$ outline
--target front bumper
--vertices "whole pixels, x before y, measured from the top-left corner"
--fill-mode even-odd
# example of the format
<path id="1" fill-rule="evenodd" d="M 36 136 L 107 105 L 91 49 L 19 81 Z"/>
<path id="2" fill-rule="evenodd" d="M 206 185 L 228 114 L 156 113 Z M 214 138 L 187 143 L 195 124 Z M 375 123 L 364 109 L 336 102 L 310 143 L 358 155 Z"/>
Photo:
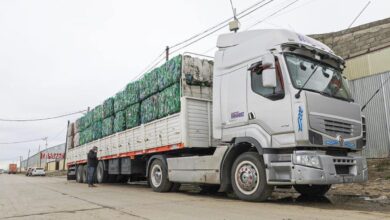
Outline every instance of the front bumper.
<path id="1" fill-rule="evenodd" d="M 297 151 L 292 154 L 264 155 L 265 161 L 267 161 L 267 182 L 271 185 L 287 185 L 306 184 L 323 185 L 349 183 L 360 183 L 368 180 L 368 172 L 366 160 L 364 157 L 358 156 L 333 156 L 309 151 L 303 152 L 304 153 L 308 153 L 317 157 L 320 165 L 319 168 L 298 164 L 295 156 L 303 153 L 300 151 Z"/>

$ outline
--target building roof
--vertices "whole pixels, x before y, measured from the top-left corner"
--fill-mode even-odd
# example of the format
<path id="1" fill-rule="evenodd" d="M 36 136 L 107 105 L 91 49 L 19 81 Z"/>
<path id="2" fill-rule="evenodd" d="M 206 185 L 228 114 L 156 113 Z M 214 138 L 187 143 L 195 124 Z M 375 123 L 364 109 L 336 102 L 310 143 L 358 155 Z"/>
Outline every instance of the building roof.
<path id="1" fill-rule="evenodd" d="M 358 26 L 345 30 L 330 33 L 309 35 L 311 37 L 318 40 L 331 47 L 336 54 L 346 59 L 352 58 L 385 48 L 390 47 L 390 17 L 385 19 L 376 21 Z"/>

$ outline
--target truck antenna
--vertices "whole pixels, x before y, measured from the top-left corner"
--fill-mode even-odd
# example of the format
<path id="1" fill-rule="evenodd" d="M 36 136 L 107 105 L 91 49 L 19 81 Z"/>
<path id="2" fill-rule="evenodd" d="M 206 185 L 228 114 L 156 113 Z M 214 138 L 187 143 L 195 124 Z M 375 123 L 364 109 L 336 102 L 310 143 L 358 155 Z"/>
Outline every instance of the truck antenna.
<path id="1" fill-rule="evenodd" d="M 382 87 L 388 82 L 389 82 L 390 78 L 390 76 L 384 83 L 383 81 L 383 85 L 382 83 L 379 88 L 375 91 L 368 101 L 362 106 L 361 111 L 363 111 L 372 100 L 379 92 Z"/>
<path id="2" fill-rule="evenodd" d="M 239 30 L 240 26 L 240 23 L 236 15 L 236 8 L 234 8 L 232 0 L 230 0 L 230 4 L 232 9 L 233 15 L 234 20 L 230 22 L 229 23 L 229 27 L 230 31 L 234 31 L 235 33 Z"/>

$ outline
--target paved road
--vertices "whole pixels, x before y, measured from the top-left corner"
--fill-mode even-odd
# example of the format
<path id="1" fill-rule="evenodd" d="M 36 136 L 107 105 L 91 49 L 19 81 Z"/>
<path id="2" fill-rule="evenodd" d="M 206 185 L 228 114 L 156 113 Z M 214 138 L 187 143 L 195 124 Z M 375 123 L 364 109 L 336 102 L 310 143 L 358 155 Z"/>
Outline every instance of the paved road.
<path id="1" fill-rule="evenodd" d="M 241 201 L 221 195 L 205 195 L 188 191 L 183 191 L 176 193 L 155 193 L 145 186 L 141 185 L 101 185 L 96 188 L 89 188 L 83 184 L 78 184 L 73 181 L 69 182 L 62 177 L 27 177 L 19 175 L 0 175 L 0 219 L 116 219 L 236 219 L 344 219 L 390 219 L 390 213 L 383 210 L 365 210 L 360 208 L 343 210 L 346 206 L 339 206 L 321 202 L 297 203 L 292 200 L 285 198 L 264 203 L 251 203 Z"/>

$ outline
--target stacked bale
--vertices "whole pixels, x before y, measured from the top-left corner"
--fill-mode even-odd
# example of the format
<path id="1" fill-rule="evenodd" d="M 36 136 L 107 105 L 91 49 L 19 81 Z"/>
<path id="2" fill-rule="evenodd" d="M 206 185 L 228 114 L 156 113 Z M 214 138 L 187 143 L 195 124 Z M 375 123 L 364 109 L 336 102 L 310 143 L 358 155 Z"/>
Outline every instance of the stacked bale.
<path id="1" fill-rule="evenodd" d="M 165 89 L 161 92 L 159 93 L 158 100 L 158 118 L 161 118 L 171 114 L 173 114 L 180 111 L 180 85 L 181 84 L 177 83 Z"/>
<path id="2" fill-rule="evenodd" d="M 103 106 L 103 118 L 105 119 L 113 115 L 114 115 L 114 99 L 112 98 L 108 98 L 108 99 L 104 101 Z"/>
<path id="3" fill-rule="evenodd" d="M 140 111 L 141 109 L 141 122 L 142 124 L 147 123 L 154 120 L 158 118 L 158 94 L 151 96 L 141 102 Z"/>
<path id="4" fill-rule="evenodd" d="M 120 111 L 115 114 L 113 129 L 114 133 L 119 132 L 120 132 L 126 129 L 126 121 L 125 117 L 126 117 L 125 111 Z"/>
<path id="5" fill-rule="evenodd" d="M 180 55 L 173 58 L 164 64 L 159 68 L 158 69 L 158 82 L 159 90 L 161 91 L 175 83 L 179 82 L 181 74 L 181 66 L 182 60 Z"/>
<path id="6" fill-rule="evenodd" d="M 179 55 L 173 58 L 161 66 L 145 74 L 140 80 L 127 84 L 124 90 L 119 92 L 113 97 L 106 99 L 102 105 L 96 106 L 92 113 L 88 113 L 75 122 L 73 142 L 75 146 L 81 145 L 124 130 L 136 127 L 140 125 L 175 113 L 180 112 L 181 84 L 190 88 L 194 86 L 212 86 L 212 62 L 186 56 Z M 181 80 L 182 73 L 184 77 L 182 83 Z"/>
<path id="7" fill-rule="evenodd" d="M 129 129 L 140 125 L 140 104 L 138 103 L 134 103 L 136 104 L 131 105 L 126 109 L 126 113 L 125 117 L 126 121 L 126 128 Z"/>
<path id="8" fill-rule="evenodd" d="M 108 136 L 112 134 L 113 134 L 113 128 L 114 116 L 109 116 L 111 117 L 105 118 L 102 122 L 102 137 Z"/>
<path id="9" fill-rule="evenodd" d="M 159 69 L 155 69 L 150 72 L 145 74 L 143 78 L 141 79 L 139 83 L 140 95 L 140 99 L 143 100 L 158 92 L 159 88 L 158 83 L 158 75 Z"/>

